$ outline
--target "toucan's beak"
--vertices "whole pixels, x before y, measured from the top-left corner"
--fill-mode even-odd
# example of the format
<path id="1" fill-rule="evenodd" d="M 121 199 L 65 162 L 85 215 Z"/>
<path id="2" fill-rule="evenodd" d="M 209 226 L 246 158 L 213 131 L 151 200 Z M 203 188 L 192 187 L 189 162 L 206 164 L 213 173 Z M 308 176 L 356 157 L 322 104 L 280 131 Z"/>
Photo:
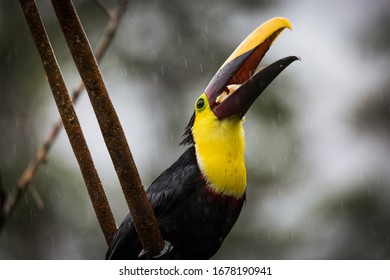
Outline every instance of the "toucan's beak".
<path id="1" fill-rule="evenodd" d="M 237 114 L 243 117 L 253 103 L 262 92 L 288 65 L 299 58 L 295 56 L 290 56 L 279 60 L 257 71 L 256 69 L 267 51 L 279 34 L 286 28 L 291 29 L 291 24 L 286 18 L 273 18 L 263 24 L 251 33 L 237 48 L 226 61 L 212 79 L 205 90 L 210 106 L 217 117 L 221 119 Z"/>

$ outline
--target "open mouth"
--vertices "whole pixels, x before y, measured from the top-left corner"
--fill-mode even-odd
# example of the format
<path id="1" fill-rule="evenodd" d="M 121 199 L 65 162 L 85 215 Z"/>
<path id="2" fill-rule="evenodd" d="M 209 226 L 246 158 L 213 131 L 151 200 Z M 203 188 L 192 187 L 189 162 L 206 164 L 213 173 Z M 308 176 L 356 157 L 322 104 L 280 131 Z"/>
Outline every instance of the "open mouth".
<path id="1" fill-rule="evenodd" d="M 291 29 L 291 25 L 287 19 L 283 18 L 273 18 L 260 26 L 249 35 L 237 48 L 230 56 L 211 80 L 205 91 L 207 97 L 211 108 L 216 116 L 221 119 L 238 114 L 243 117 L 253 103 L 269 84 L 289 65 L 294 61 L 300 58 L 296 56 L 289 56 L 281 59 L 267 66 L 257 67 L 274 41 L 285 28 Z"/>

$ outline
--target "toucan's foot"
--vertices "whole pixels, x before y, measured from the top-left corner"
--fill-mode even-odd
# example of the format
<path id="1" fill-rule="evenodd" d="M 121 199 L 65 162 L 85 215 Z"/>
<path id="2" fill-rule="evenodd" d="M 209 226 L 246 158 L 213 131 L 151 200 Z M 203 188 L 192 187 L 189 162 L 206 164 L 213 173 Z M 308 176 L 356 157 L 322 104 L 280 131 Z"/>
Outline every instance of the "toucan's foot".
<path id="1" fill-rule="evenodd" d="M 163 248 L 159 254 L 154 256 L 150 256 L 152 257 L 150 258 L 157 259 L 161 257 L 170 253 L 174 247 L 170 242 L 165 240 L 165 244 Z M 150 251 L 143 249 L 138 256 L 138 258 L 142 259 L 146 257 Z"/>
<path id="2" fill-rule="evenodd" d="M 165 244 L 163 248 L 160 253 L 156 256 L 153 256 L 151 257 L 156 259 L 161 257 L 165 255 L 167 255 L 171 252 L 174 247 L 170 242 L 165 240 Z"/>

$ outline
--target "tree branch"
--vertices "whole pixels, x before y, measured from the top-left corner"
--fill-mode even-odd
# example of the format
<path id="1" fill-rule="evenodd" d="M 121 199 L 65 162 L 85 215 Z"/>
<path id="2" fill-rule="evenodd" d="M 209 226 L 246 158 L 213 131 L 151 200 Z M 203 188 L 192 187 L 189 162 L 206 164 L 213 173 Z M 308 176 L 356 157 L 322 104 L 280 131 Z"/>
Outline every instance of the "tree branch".
<path id="1" fill-rule="evenodd" d="M 4 225 L 5 221 L 10 215 L 19 201 L 21 196 L 27 189 L 40 166 L 45 162 L 47 155 L 63 126 L 61 118 L 59 118 L 47 136 L 43 143 L 38 149 L 36 153 L 20 177 L 14 190 L 10 195 L 6 196 L 4 189 L 3 192 L 3 204 L 0 204 L 0 232 Z M 95 51 L 96 59 L 100 61 L 108 48 L 114 37 L 118 28 L 120 22 L 127 7 L 128 0 L 122 0 L 124 1 L 119 1 L 114 13 L 110 18 L 100 39 Z M 72 98 L 73 104 L 76 104 L 84 88 L 84 84 L 81 80 L 72 93 Z"/>
<path id="2" fill-rule="evenodd" d="M 53 6 L 74 61 L 86 88 L 107 147 L 115 168 L 134 222 L 135 227 L 144 249 L 152 256 L 158 255 L 164 247 L 164 241 L 152 209 L 142 185 L 141 181 L 123 130 L 118 117 L 112 104 L 98 66 L 86 36 L 73 5 L 70 0 L 52 0 Z"/>
<path id="3" fill-rule="evenodd" d="M 104 0 L 94 0 L 94 1 L 99 8 L 101 8 L 102 11 L 106 14 L 108 18 L 112 18 L 113 17 L 113 13 L 111 8 L 108 6 Z"/>
<path id="4" fill-rule="evenodd" d="M 34 0 L 20 0 L 21 5 L 31 33 L 36 46 L 40 55 L 42 63 L 56 103 L 73 150 L 79 165 L 91 199 L 97 217 L 107 242 L 110 243 L 113 235 L 116 230 L 116 225 L 101 182 L 93 162 L 70 97 L 65 84 L 51 45 L 42 22 L 38 9 Z"/>

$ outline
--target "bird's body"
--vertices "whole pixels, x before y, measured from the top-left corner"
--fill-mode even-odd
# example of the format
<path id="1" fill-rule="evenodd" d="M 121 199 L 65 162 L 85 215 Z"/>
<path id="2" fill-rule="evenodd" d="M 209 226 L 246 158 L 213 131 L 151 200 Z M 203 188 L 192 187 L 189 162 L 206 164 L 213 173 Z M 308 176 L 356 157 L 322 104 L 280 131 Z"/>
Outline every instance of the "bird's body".
<path id="1" fill-rule="evenodd" d="M 147 190 L 147 194 L 162 233 L 163 238 L 171 244 L 167 257 L 174 259 L 207 259 L 212 257 L 217 251 L 237 220 L 245 201 L 246 191 L 246 171 L 244 158 L 245 142 L 243 123 L 243 117 L 255 100 L 281 71 L 298 58 L 294 57 L 286 57 L 256 72 L 256 67 L 272 43 L 282 30 L 291 26 L 285 18 L 274 18 L 262 25 L 249 35 L 225 62 L 195 103 L 193 115 L 186 129 L 182 143 L 189 146 L 182 156 L 158 177 Z M 138 259 L 142 247 L 130 214 L 123 221 L 115 235 L 106 256 L 107 259 Z"/>
<path id="2" fill-rule="evenodd" d="M 240 198 L 233 197 L 215 193 L 207 184 L 198 166 L 194 147 L 189 147 L 178 160 L 155 180 L 148 189 L 147 193 L 160 227 L 164 239 L 169 240 L 173 245 L 173 249 L 169 256 L 174 259 L 207 259 L 214 255 L 237 220 L 245 199 L 245 194 Z M 128 215 L 123 222 L 114 238 L 115 244 L 107 253 L 106 259 L 137 259 L 142 247 L 136 232 L 130 215 Z"/>

